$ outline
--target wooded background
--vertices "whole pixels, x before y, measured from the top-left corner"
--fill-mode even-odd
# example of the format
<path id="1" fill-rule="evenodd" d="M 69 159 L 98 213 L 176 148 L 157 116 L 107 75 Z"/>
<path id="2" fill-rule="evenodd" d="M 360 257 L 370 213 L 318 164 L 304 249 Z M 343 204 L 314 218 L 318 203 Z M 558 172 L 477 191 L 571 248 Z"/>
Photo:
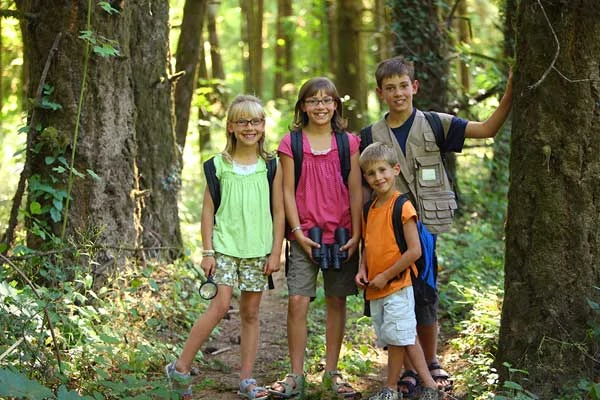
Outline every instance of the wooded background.
<path id="1" fill-rule="evenodd" d="M 374 94 L 374 71 L 379 60 L 400 54 L 414 61 L 420 86 L 415 101 L 418 108 L 454 113 L 468 119 L 483 120 L 490 114 L 502 93 L 509 66 L 515 71 L 512 122 L 482 153 L 492 160 L 486 167 L 490 177 L 482 191 L 498 192 L 501 214 L 507 209 L 506 229 L 497 239 L 506 245 L 503 309 L 495 363 L 501 381 L 516 381 L 511 371 L 518 369 L 529 374 L 518 383 L 544 399 L 573 395 L 585 381 L 600 399 L 598 339 L 600 332 L 599 310 L 600 188 L 600 23 L 600 3 L 596 0 L 335 0 L 111 1 L 1 0 L 0 5 L 1 139 L 3 146 L 0 217 L 3 284 L 14 287 L 59 287 L 66 281 L 74 281 L 83 267 L 97 290 L 132 264 L 143 265 L 158 259 L 168 263 L 193 253 L 198 246 L 202 158 L 222 149 L 225 111 L 229 100 L 238 93 L 252 93 L 264 99 L 268 115 L 268 145 L 273 150 L 291 122 L 297 89 L 307 78 L 323 75 L 333 79 L 344 101 L 344 112 L 353 133 L 380 117 L 383 112 Z M 460 192 L 466 186 L 463 163 L 452 157 L 449 162 Z M 9 336 L 0 342 L 0 351 L 11 348 Z"/>

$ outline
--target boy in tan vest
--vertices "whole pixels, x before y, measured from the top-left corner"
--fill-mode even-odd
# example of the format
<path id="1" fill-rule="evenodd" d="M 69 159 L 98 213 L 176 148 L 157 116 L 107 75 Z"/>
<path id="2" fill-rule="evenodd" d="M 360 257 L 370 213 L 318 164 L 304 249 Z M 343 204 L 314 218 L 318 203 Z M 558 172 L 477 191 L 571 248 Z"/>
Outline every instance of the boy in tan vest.
<path id="1" fill-rule="evenodd" d="M 371 142 L 381 142 L 391 144 L 397 152 L 400 166 L 400 173 L 395 181 L 399 191 L 408 195 L 418 212 L 418 216 L 434 236 L 449 230 L 456 207 L 455 196 L 443 165 L 441 154 L 449 152 L 461 152 L 465 138 L 489 138 L 494 137 L 508 117 L 512 104 L 512 74 L 509 74 L 506 90 L 497 108 L 485 122 L 470 121 L 444 113 L 434 113 L 443 131 L 443 137 L 436 138 L 436 133 L 423 112 L 413 107 L 413 96 L 418 93 L 419 81 L 414 78 L 414 65 L 400 56 L 382 61 L 375 72 L 377 84 L 376 92 L 389 109 L 382 120 L 361 130 L 361 151 Z M 430 372 L 440 389 L 449 391 L 453 388 L 449 374 L 440 365 L 437 358 L 437 318 L 438 300 L 431 304 L 417 305 L 415 309 L 418 335 Z M 411 365 L 405 363 L 404 372 L 400 378 L 399 389 L 408 397 L 412 396 L 418 383 L 417 376 Z M 369 188 L 365 186 L 365 203 L 371 195 Z M 415 303 L 422 303 L 418 298 Z"/>

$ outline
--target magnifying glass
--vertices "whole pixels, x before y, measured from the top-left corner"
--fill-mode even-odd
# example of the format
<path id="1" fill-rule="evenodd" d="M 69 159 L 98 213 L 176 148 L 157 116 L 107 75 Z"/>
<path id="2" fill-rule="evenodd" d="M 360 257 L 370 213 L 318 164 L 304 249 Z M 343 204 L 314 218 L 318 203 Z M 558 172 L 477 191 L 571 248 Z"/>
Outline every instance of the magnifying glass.
<path id="1" fill-rule="evenodd" d="M 217 294 L 218 290 L 218 288 L 217 284 L 213 281 L 212 276 L 213 275 L 209 275 L 204 283 L 202 283 L 199 289 L 199 293 L 202 298 L 206 300 L 210 300 L 214 298 Z"/>

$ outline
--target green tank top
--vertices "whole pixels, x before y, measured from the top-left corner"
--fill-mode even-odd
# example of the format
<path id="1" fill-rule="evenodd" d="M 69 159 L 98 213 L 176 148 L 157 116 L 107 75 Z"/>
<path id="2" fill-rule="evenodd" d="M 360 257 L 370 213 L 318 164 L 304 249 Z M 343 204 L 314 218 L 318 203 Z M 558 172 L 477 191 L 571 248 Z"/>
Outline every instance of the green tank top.
<path id="1" fill-rule="evenodd" d="M 215 225 L 213 231 L 213 247 L 215 251 L 227 255 L 240 258 L 252 258 L 265 256 L 271 252 L 273 240 L 273 226 L 270 208 L 270 193 L 268 184 L 266 162 L 259 157 L 255 170 L 248 173 L 244 173 L 234 170 L 234 165 L 228 162 L 219 154 L 215 158 L 216 175 L 219 180 L 221 189 L 221 203 L 215 217 Z"/>

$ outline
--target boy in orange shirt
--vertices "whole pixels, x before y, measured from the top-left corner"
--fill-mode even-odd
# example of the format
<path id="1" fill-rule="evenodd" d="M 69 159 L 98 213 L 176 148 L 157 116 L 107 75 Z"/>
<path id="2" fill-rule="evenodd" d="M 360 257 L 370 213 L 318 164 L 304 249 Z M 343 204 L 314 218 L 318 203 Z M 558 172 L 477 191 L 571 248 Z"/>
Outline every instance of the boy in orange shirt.
<path id="1" fill-rule="evenodd" d="M 436 384 L 429 371 L 421 348 L 417 340 L 415 307 L 410 268 L 416 273 L 415 261 L 421 256 L 421 249 L 417 227 L 417 212 L 410 201 L 405 202 L 402 209 L 402 225 L 407 248 L 405 252 L 401 253 L 395 238 L 392 219 L 395 200 L 401 195 L 395 186 L 395 181 L 401 169 L 395 151 L 391 146 L 377 142 L 365 148 L 359 159 L 361 168 L 365 179 L 376 195 L 363 222 L 363 232 L 364 248 L 358 273 L 355 278 L 357 285 L 366 289 L 366 299 L 370 301 L 371 315 L 379 346 L 387 347 L 388 355 L 387 377 L 386 384 L 379 393 L 369 398 L 371 400 L 396 400 L 402 398 L 397 391 L 397 379 L 402 369 L 405 355 L 407 355 L 420 377 L 424 388 L 420 399 L 440 399 Z"/>

